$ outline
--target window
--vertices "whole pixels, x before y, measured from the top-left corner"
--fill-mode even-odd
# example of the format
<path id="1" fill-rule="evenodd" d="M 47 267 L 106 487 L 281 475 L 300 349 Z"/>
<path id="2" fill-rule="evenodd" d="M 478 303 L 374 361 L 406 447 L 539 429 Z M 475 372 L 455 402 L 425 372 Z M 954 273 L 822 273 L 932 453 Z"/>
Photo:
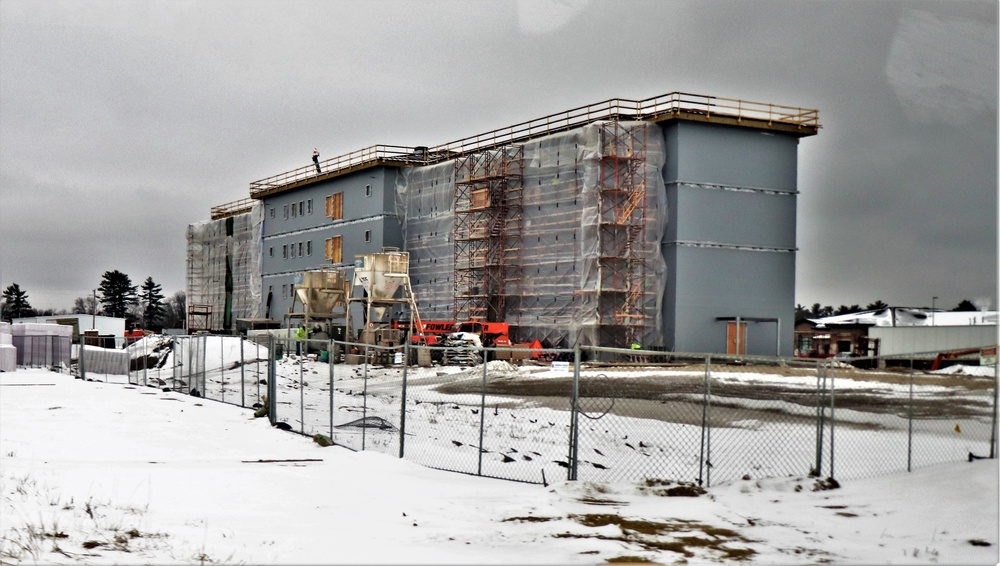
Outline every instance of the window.
<path id="1" fill-rule="evenodd" d="M 288 219 L 289 217 L 289 209 L 288 205 L 284 205 L 283 208 L 283 215 L 284 219 Z"/>
<path id="2" fill-rule="evenodd" d="M 297 216 L 297 208 L 295 204 L 293 203 L 291 206 L 291 217 L 294 218 Z"/>
<path id="3" fill-rule="evenodd" d="M 288 254 L 287 245 L 283 245 L 282 248 L 282 255 L 283 259 L 288 259 Z"/>
<path id="4" fill-rule="evenodd" d="M 372 188 L 370 184 L 365 185 L 365 196 L 367 197 L 371 197 L 372 193 Z"/>
<path id="5" fill-rule="evenodd" d="M 333 263 L 341 263 L 342 259 L 342 236 L 335 236 L 326 240 L 326 258 L 330 260 Z"/>
<path id="6" fill-rule="evenodd" d="M 301 200 L 298 204 L 298 214 L 301 216 L 305 214 L 303 214 L 304 206 L 304 202 L 302 201 Z"/>
<path id="7" fill-rule="evenodd" d="M 304 254 L 303 253 L 303 246 L 304 246 L 303 242 L 299 242 L 298 245 L 298 254 L 301 258 Z"/>
<path id="8" fill-rule="evenodd" d="M 306 254 L 307 256 L 311 256 L 311 240 L 306 242 Z"/>
<path id="9" fill-rule="evenodd" d="M 270 207 L 269 212 L 270 218 L 275 218 L 275 211 L 274 207 Z"/>
<path id="10" fill-rule="evenodd" d="M 313 212 L 313 199 L 308 199 L 306 202 L 307 213 L 311 215 Z"/>
<path id="11" fill-rule="evenodd" d="M 371 231 L 369 230 L 365 230 L 364 235 L 364 241 L 366 242 L 370 242 L 371 240 Z"/>
<path id="12" fill-rule="evenodd" d="M 273 257 L 274 255 L 274 251 L 273 247 L 269 247 L 269 257 Z"/>
<path id="13" fill-rule="evenodd" d="M 290 247 L 290 256 L 291 258 L 295 258 L 296 257 L 295 250 L 295 245 L 293 242 Z"/>
<path id="14" fill-rule="evenodd" d="M 282 288 L 282 299 L 286 299 L 288 296 L 288 285 L 283 283 Z"/>
<path id="15" fill-rule="evenodd" d="M 327 216 L 334 220 L 338 220 L 343 218 L 343 192 L 339 192 L 326 197 L 326 216 Z"/>

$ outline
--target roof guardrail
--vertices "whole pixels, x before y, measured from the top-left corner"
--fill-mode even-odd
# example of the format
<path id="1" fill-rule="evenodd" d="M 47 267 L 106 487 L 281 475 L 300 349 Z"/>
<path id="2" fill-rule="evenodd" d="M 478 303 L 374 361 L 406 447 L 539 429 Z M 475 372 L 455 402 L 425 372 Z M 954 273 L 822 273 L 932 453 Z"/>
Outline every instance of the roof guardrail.
<path id="1" fill-rule="evenodd" d="M 719 117 L 734 119 L 741 124 L 745 119 L 768 127 L 776 125 L 814 131 L 819 128 L 818 110 L 744 100 L 676 92 L 641 100 L 613 99 L 572 109 L 431 147 L 413 147 L 389 145 L 375 145 L 322 161 L 318 173 L 315 165 L 308 165 L 250 183 L 250 196 L 253 198 L 322 176 L 337 174 L 379 162 L 390 162 L 415 165 L 431 164 L 475 152 L 520 142 L 581 126 L 599 120 L 644 120 L 701 115 L 708 119 Z"/>
<path id="2" fill-rule="evenodd" d="M 236 215 L 250 210 L 255 201 L 254 199 L 248 197 L 242 199 L 221 205 L 211 207 L 211 219 L 214 220 Z"/>

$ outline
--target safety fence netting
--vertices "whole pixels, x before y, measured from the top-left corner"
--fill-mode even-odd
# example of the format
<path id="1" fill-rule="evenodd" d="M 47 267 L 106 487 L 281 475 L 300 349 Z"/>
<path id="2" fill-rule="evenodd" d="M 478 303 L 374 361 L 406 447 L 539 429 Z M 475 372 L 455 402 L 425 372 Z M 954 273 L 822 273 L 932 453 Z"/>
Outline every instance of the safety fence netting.
<path id="1" fill-rule="evenodd" d="M 904 360 L 852 360 L 852 366 L 837 360 L 739 356 L 594 348 L 523 350 L 481 347 L 459 352 L 441 347 L 370 345 L 326 340 L 296 340 L 269 336 L 260 342 L 232 336 L 152 336 L 122 348 L 129 358 L 129 383 L 177 391 L 248 408 L 281 428 L 354 450 L 375 450 L 434 468 L 537 484 L 567 479 L 603 482 L 664 480 L 708 485 L 740 479 L 813 475 L 822 478 L 862 478 L 960 460 L 996 456 L 996 367 L 965 363 L 932 372 Z M 83 365 L 87 378 L 108 379 Z"/>

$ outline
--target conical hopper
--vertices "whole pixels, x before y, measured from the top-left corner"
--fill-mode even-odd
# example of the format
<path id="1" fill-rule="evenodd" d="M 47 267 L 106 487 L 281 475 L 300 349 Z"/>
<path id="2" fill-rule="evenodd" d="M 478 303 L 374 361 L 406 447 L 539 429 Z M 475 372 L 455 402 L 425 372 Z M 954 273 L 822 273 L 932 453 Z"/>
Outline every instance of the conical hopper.
<path id="1" fill-rule="evenodd" d="M 346 279 L 342 271 L 326 270 L 302 272 L 302 282 L 296 285 L 296 293 L 298 298 L 307 308 L 311 313 L 331 313 L 336 306 L 344 306 L 347 297 Z"/>

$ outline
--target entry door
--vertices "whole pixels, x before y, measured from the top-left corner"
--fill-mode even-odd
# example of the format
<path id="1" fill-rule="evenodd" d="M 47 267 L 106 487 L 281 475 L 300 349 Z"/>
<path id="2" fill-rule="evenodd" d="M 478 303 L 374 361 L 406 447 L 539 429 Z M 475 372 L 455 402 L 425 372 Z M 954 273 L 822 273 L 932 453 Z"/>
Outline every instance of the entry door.
<path id="1" fill-rule="evenodd" d="M 727 323 L 727 354 L 736 355 L 746 355 L 746 345 L 747 325 L 744 321 L 739 323 L 739 334 L 737 335 L 737 323 L 735 321 Z"/>

